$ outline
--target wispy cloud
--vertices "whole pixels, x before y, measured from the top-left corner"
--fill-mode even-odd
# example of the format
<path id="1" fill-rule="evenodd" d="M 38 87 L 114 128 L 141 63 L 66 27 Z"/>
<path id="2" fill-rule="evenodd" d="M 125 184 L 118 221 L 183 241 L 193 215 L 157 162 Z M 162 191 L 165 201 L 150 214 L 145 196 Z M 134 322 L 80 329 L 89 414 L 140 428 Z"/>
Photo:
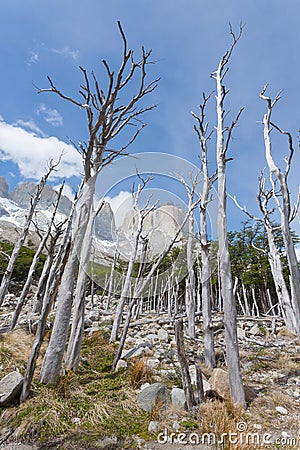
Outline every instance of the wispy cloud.
<path id="1" fill-rule="evenodd" d="M 65 46 L 61 49 L 52 49 L 53 52 L 64 57 L 71 59 L 75 61 L 78 61 L 79 57 L 79 51 L 77 50 L 72 50 L 69 46 Z"/>
<path id="2" fill-rule="evenodd" d="M 73 146 L 62 141 L 53 136 L 47 137 L 38 136 L 35 132 L 29 131 L 19 125 L 8 124 L 3 119 L 0 123 L 0 159 L 8 161 L 11 160 L 17 164 L 22 175 L 26 178 L 40 179 L 49 160 L 57 161 L 63 152 L 62 159 L 57 172 L 53 173 L 52 179 L 69 178 L 80 174 L 82 170 L 82 165 L 80 156 Z"/>
<path id="3" fill-rule="evenodd" d="M 33 132 L 39 136 L 43 137 L 47 137 L 47 136 L 37 125 L 33 120 L 25 121 L 21 120 L 17 120 L 13 125 L 14 126 L 19 126 Z"/>
<path id="4" fill-rule="evenodd" d="M 50 124 L 55 127 L 64 125 L 63 124 L 63 118 L 56 109 L 52 109 L 48 107 L 45 104 L 41 104 L 36 111 L 36 114 L 42 116 L 46 122 Z"/>
<path id="5" fill-rule="evenodd" d="M 28 67 L 31 67 L 32 64 L 36 64 L 39 60 L 39 54 L 37 52 L 31 51 L 30 50 L 29 58 L 28 56 L 27 63 L 26 61 Z"/>

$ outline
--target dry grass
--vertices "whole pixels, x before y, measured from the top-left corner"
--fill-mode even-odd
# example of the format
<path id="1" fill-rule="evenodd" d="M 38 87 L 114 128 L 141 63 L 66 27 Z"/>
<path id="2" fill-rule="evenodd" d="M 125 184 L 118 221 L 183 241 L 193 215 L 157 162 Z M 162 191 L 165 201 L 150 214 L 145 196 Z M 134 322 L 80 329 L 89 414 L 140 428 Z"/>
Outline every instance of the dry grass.
<path id="1" fill-rule="evenodd" d="M 147 364 L 147 359 L 148 358 L 144 357 L 143 358 L 135 360 L 130 367 L 129 372 L 129 377 L 131 386 L 135 389 L 139 388 L 142 384 L 147 383 L 152 383 L 153 381 L 153 373 L 151 369 Z"/>
<path id="2" fill-rule="evenodd" d="M 48 440 L 63 436 L 71 436 L 75 439 L 85 442 L 91 442 L 104 436 L 131 436 L 135 434 L 147 435 L 147 426 L 149 418 L 137 405 L 136 394 L 130 385 L 128 375 L 123 371 L 115 372 L 111 369 L 115 348 L 107 342 L 100 332 L 84 340 L 82 351 L 83 360 L 77 373 L 68 372 L 60 378 L 56 386 L 46 385 L 41 384 L 35 379 L 32 386 L 32 395 L 25 403 L 5 409 L 0 418 L 1 424 L 12 426 L 18 429 L 18 433 L 22 438 Z M 13 351 L 7 341 L 0 354 L 9 360 L 14 357 Z"/>

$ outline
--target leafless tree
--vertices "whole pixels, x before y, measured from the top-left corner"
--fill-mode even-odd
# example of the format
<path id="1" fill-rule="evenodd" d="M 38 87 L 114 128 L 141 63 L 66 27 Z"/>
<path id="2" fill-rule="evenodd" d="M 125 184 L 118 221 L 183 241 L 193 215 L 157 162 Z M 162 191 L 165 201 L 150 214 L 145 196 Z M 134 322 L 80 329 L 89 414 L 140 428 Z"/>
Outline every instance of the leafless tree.
<path id="1" fill-rule="evenodd" d="M 211 198 L 210 194 L 212 188 L 212 184 L 217 174 L 209 175 L 207 155 L 208 151 L 207 142 L 211 135 L 207 135 L 208 124 L 205 120 L 205 109 L 208 101 L 212 95 L 207 96 L 203 93 L 203 103 L 199 105 L 200 111 L 200 116 L 192 113 L 198 124 L 193 126 L 198 138 L 201 149 L 201 155 L 203 179 L 203 186 L 201 196 L 201 203 L 199 207 L 200 211 L 200 235 L 201 257 L 201 274 L 200 278 L 201 286 L 203 324 L 204 336 L 204 351 L 206 364 L 210 367 L 216 367 L 214 343 L 214 335 L 212 321 L 212 312 L 211 314 L 212 305 L 210 280 L 211 276 L 211 269 L 208 238 L 207 233 L 207 208 Z"/>
<path id="2" fill-rule="evenodd" d="M 79 94 L 82 100 L 75 99 L 65 94 L 55 86 L 52 80 L 48 77 L 50 87 L 38 91 L 55 93 L 61 98 L 86 112 L 88 131 L 88 143 L 80 144 L 78 149 L 82 154 L 84 169 L 84 184 L 81 197 L 78 204 L 70 253 L 61 282 L 58 294 L 58 307 L 51 337 L 42 366 L 40 380 L 45 383 L 55 383 L 62 364 L 73 300 L 74 283 L 78 261 L 77 255 L 82 254 L 82 246 L 90 240 L 85 236 L 92 213 L 95 184 L 98 176 L 102 169 L 113 161 L 120 155 L 126 154 L 128 148 L 135 140 L 144 126 L 141 118 L 144 113 L 152 109 L 156 106 L 139 106 L 143 99 L 157 87 L 158 78 L 147 83 L 147 68 L 150 63 L 151 51 L 147 51 L 142 47 L 141 59 L 135 61 L 132 50 L 128 48 L 127 41 L 120 22 L 118 22 L 119 31 L 123 42 L 123 52 L 121 65 L 116 73 L 112 71 L 106 60 L 102 61 L 108 80 L 108 85 L 105 91 L 102 89 L 94 72 L 89 76 L 86 70 L 80 66 L 84 81 L 80 87 Z M 118 149 L 113 149 L 113 141 L 127 126 L 135 126 L 135 130 L 125 145 Z M 84 277 L 87 272 L 85 264 L 88 259 L 84 257 L 79 268 L 78 276 Z M 134 93 L 126 103 L 122 103 L 122 98 L 127 98 L 137 77 L 139 77 L 138 85 Z"/>
<path id="3" fill-rule="evenodd" d="M 217 123 L 217 153 L 218 197 L 218 232 L 219 254 L 219 264 L 221 287 L 221 293 L 223 302 L 225 331 L 226 351 L 230 390 L 233 402 L 245 407 L 245 396 L 241 373 L 238 343 L 236 317 L 236 307 L 233 292 L 233 283 L 227 233 L 227 227 L 226 206 L 227 202 L 226 183 L 226 175 L 227 153 L 234 128 L 237 124 L 243 109 L 242 107 L 229 126 L 225 126 L 225 116 L 224 101 L 228 92 L 224 84 L 224 79 L 228 71 L 228 64 L 234 49 L 242 34 L 242 26 L 240 26 L 239 34 L 236 37 L 231 28 L 232 43 L 229 49 L 223 56 L 220 61 L 217 70 L 211 76 L 215 79 L 216 83 Z"/>
<path id="4" fill-rule="evenodd" d="M 300 338 L 300 272 L 292 237 L 290 226 L 291 222 L 297 215 L 300 197 L 300 191 L 296 204 L 292 208 L 290 194 L 288 186 L 288 178 L 290 171 L 294 151 L 292 135 L 288 132 L 281 129 L 271 121 L 272 110 L 281 97 L 279 93 L 274 100 L 267 96 L 266 92 L 268 85 L 265 85 L 260 95 L 261 99 L 265 100 L 267 107 L 267 111 L 264 115 L 263 120 L 264 130 L 265 152 L 270 174 L 270 181 L 272 186 L 273 196 L 281 216 L 281 226 L 289 268 L 290 273 L 291 295 L 292 304 L 296 318 L 297 326 L 297 333 Z M 276 129 L 281 134 L 288 137 L 289 154 L 285 161 L 285 169 L 283 170 L 275 163 L 272 152 L 271 133 L 272 129 Z M 276 183 L 279 187 L 280 195 L 277 192 Z"/>
<path id="5" fill-rule="evenodd" d="M 27 236 L 29 232 L 30 226 L 32 222 L 33 216 L 39 201 L 40 201 L 41 195 L 45 185 L 49 177 L 59 164 L 60 160 L 56 163 L 51 160 L 49 163 L 47 170 L 45 174 L 42 178 L 37 186 L 35 194 L 31 200 L 30 207 L 23 226 L 21 234 L 18 241 L 15 246 L 11 255 L 6 269 L 1 281 L 0 290 L 0 306 L 2 304 L 6 294 L 16 261 Z"/>
<path id="6" fill-rule="evenodd" d="M 27 278 L 20 295 L 10 324 L 10 330 L 13 330 L 16 324 L 26 299 L 35 272 L 41 255 L 46 245 L 52 230 L 53 225 L 56 215 L 63 189 L 64 185 L 63 183 L 58 193 L 57 199 L 55 203 L 53 212 L 49 223 L 46 230 L 43 235 L 39 246 L 34 256 L 28 272 Z"/>

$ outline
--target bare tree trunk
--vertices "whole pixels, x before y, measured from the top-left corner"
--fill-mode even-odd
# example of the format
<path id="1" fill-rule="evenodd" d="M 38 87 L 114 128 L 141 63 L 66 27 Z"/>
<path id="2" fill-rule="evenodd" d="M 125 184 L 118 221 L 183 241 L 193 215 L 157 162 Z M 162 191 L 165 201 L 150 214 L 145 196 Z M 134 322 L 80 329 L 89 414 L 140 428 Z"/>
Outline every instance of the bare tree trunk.
<path id="1" fill-rule="evenodd" d="M 187 407 L 188 411 L 192 410 L 196 403 L 192 387 L 188 361 L 186 355 L 184 342 L 183 327 L 183 320 L 175 320 L 175 336 L 178 356 L 179 364 L 180 364 L 182 381 L 184 391 L 186 399 Z"/>
<path id="2" fill-rule="evenodd" d="M 296 323 L 296 333 L 300 339 L 300 272 L 290 228 L 290 223 L 296 216 L 299 204 L 299 197 L 295 208 L 292 212 L 289 189 L 287 181 L 294 152 L 292 137 L 290 133 L 282 130 L 271 122 L 271 115 L 274 106 L 280 98 L 279 94 L 272 103 L 270 98 L 265 95 L 267 84 L 259 96 L 267 102 L 267 112 L 264 116 L 263 120 L 264 126 L 264 134 L 266 157 L 270 172 L 270 178 L 272 183 L 273 195 L 278 207 L 281 217 L 281 226 L 289 268 L 291 284 L 291 301 L 294 312 Z M 271 131 L 271 127 L 275 127 L 280 133 L 287 136 L 289 144 L 289 155 L 286 159 L 286 167 L 284 172 L 275 164 L 272 153 L 272 148 L 270 136 Z M 275 186 L 276 180 L 279 184 L 282 201 L 280 202 Z"/>
<path id="3" fill-rule="evenodd" d="M 230 258 L 227 234 L 226 205 L 226 156 L 232 132 L 238 120 L 242 110 L 240 110 L 235 120 L 227 130 L 227 137 L 225 141 L 225 131 L 224 118 L 225 114 L 224 107 L 224 100 L 227 92 L 223 84 L 223 80 L 227 70 L 227 65 L 233 49 L 241 34 L 241 29 L 240 34 L 237 39 L 231 31 L 233 38 L 233 43 L 231 47 L 222 58 L 220 62 L 217 70 L 213 75 L 216 80 L 217 88 L 217 156 L 218 178 L 218 230 L 221 291 L 223 301 L 226 349 L 226 355 L 231 396 L 234 403 L 246 407 L 244 390 L 241 373 L 237 332 L 236 309 L 235 301 L 233 295 L 233 287 Z"/>
<path id="4" fill-rule="evenodd" d="M 29 231 L 33 216 L 45 185 L 51 173 L 55 168 L 58 164 L 53 164 L 50 160 L 49 167 L 47 173 L 43 176 L 37 187 L 35 195 L 32 199 L 30 208 L 26 217 L 24 225 L 19 239 L 17 243 L 14 248 L 9 260 L 7 267 L 1 281 L 0 290 L 0 306 L 2 304 L 6 294 L 16 261 L 27 236 Z"/>
<path id="5" fill-rule="evenodd" d="M 90 259 L 92 240 L 92 234 L 95 216 L 93 211 L 91 211 L 89 221 L 83 241 L 82 248 L 80 254 L 80 259 L 79 272 L 76 283 L 73 317 L 70 336 L 67 351 L 65 364 L 67 369 L 76 371 L 78 368 L 82 341 L 84 329 L 85 301 L 86 287 L 88 267 Z M 92 204 L 90 208 L 94 208 Z"/>
<path id="6" fill-rule="evenodd" d="M 42 312 L 39 320 L 34 343 L 28 360 L 20 400 L 24 401 L 28 398 L 31 384 L 40 350 L 44 338 L 46 327 L 47 318 L 60 280 L 61 275 L 69 256 L 70 243 L 71 227 L 75 204 L 75 201 L 74 201 L 59 249 L 51 266 L 43 300 Z"/>
<path id="7" fill-rule="evenodd" d="M 81 251 L 84 238 L 90 217 L 91 206 L 93 202 L 94 191 L 96 178 L 92 177 L 88 182 L 84 184 L 82 195 L 78 202 L 78 214 L 75 221 L 74 233 L 69 257 L 64 270 L 58 294 L 56 315 L 50 340 L 43 362 L 40 375 L 40 381 L 43 383 L 55 383 L 60 372 L 66 343 L 70 320 L 73 302 L 73 295 L 76 277 L 76 272 L 78 265 L 78 257 Z"/>
<path id="8" fill-rule="evenodd" d="M 214 175 L 209 178 L 207 155 L 208 151 L 207 146 L 207 131 L 208 125 L 205 121 L 205 108 L 210 96 L 206 97 L 203 93 L 203 104 L 200 105 L 200 117 L 193 113 L 194 116 L 198 123 L 198 127 L 194 126 L 194 130 L 196 131 L 201 147 L 201 153 L 203 177 L 203 185 L 201 197 L 201 203 L 199 207 L 200 213 L 200 231 L 201 261 L 202 265 L 201 272 L 201 286 L 203 325 L 204 337 L 204 346 L 205 360 L 208 367 L 215 367 L 216 365 L 214 342 L 214 335 L 212 323 L 212 303 L 211 296 L 211 266 L 209 256 L 209 247 L 207 233 L 207 208 L 209 200 L 209 196 L 214 178 Z"/>
<path id="9" fill-rule="evenodd" d="M 195 295 L 196 297 L 195 286 L 195 277 L 193 265 L 193 252 L 194 230 L 194 213 L 195 212 L 191 211 L 188 221 L 188 226 L 189 232 L 187 244 L 187 269 L 188 273 L 186 283 L 186 308 L 187 316 L 188 320 L 187 333 L 191 338 L 195 339 L 196 335 L 195 322 L 196 302 Z"/>
<path id="10" fill-rule="evenodd" d="M 46 243 L 50 235 L 52 227 L 54 222 L 62 192 L 64 186 L 63 183 L 59 191 L 58 196 L 50 222 L 48 228 L 43 237 L 37 250 L 35 254 L 28 273 L 26 281 L 24 285 L 15 310 L 12 318 L 10 326 L 10 330 L 13 330 L 16 324 L 24 304 L 35 272 L 41 255 L 46 245 Z"/>

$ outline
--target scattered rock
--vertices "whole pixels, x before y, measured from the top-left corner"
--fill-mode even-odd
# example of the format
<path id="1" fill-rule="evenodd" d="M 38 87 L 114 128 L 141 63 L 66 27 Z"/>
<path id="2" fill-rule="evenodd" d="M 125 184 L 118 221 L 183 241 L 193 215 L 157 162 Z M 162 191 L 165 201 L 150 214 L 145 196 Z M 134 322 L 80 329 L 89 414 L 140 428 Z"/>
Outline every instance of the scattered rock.
<path id="1" fill-rule="evenodd" d="M 279 406 L 278 406 L 275 408 L 277 412 L 283 415 L 287 415 L 288 413 L 287 409 L 283 407 Z"/>
<path id="2" fill-rule="evenodd" d="M 144 389 L 139 393 L 138 398 L 138 403 L 141 407 L 143 409 L 147 412 L 151 412 L 156 405 L 164 409 L 170 404 L 171 400 L 170 395 L 167 389 L 164 384 L 160 383 L 154 383 Z"/>
<path id="3" fill-rule="evenodd" d="M 142 342 L 136 347 L 132 349 L 124 355 L 123 354 L 122 359 L 126 359 L 139 356 L 143 354 L 146 347 L 147 347 L 150 349 L 152 349 L 152 344 L 151 344 L 147 342 Z"/>
<path id="4" fill-rule="evenodd" d="M 120 359 L 117 363 L 115 371 L 118 371 L 123 368 L 126 368 L 128 364 L 127 363 L 125 360 L 121 359 Z"/>
<path id="5" fill-rule="evenodd" d="M 246 331 L 243 329 L 238 327 L 237 330 L 237 335 L 239 339 L 245 339 L 246 337 Z"/>
<path id="6" fill-rule="evenodd" d="M 157 433 L 159 429 L 159 427 L 158 422 L 154 421 L 150 421 L 148 427 L 148 431 L 153 433 Z"/>
<path id="7" fill-rule="evenodd" d="M 10 403 L 17 398 L 21 390 L 23 382 L 23 376 L 17 371 L 13 371 L 5 376 L 0 382 L 0 406 L 4 406 Z"/>
<path id="8" fill-rule="evenodd" d="M 214 368 L 210 380 L 211 389 L 214 391 L 223 398 L 226 399 L 230 398 L 230 390 L 228 377 L 228 373 L 224 370 L 219 368 Z"/>
<path id="9" fill-rule="evenodd" d="M 261 334 L 261 332 L 257 324 L 255 324 L 255 326 L 254 324 L 250 330 L 249 329 L 249 334 L 254 335 L 252 336 L 256 336 L 260 334 Z"/>
<path id="10" fill-rule="evenodd" d="M 171 392 L 172 405 L 176 408 L 179 409 L 185 409 L 186 405 L 186 399 L 185 395 L 184 390 L 180 388 L 174 387 Z"/>
<path id="11" fill-rule="evenodd" d="M 159 328 L 157 335 L 159 340 L 166 342 L 168 342 L 169 338 L 169 334 L 168 333 L 165 329 L 161 328 L 160 330 Z"/>
<path id="12" fill-rule="evenodd" d="M 221 397 L 224 399 L 230 399 L 230 389 L 228 376 L 228 372 L 219 368 L 213 370 L 210 380 L 211 389 L 217 393 Z M 248 403 L 252 401 L 256 398 L 257 394 L 252 388 L 248 386 L 244 386 L 245 396 L 246 402 Z"/>

